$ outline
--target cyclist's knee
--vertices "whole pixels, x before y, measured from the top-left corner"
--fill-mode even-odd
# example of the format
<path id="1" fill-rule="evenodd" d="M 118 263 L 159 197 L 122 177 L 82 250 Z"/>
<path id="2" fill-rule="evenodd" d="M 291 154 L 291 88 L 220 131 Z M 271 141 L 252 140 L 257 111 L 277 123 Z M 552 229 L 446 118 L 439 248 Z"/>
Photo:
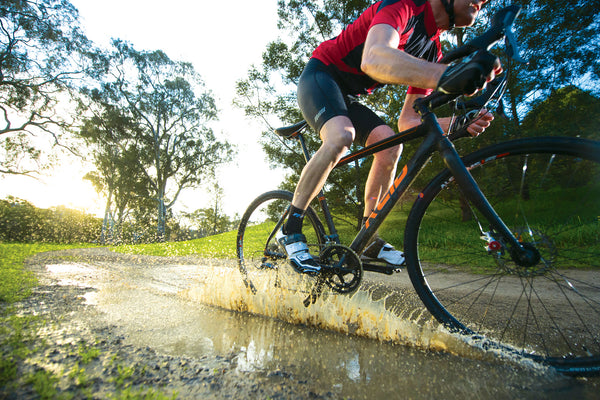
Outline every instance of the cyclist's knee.
<path id="1" fill-rule="evenodd" d="M 380 151 L 374 154 L 374 157 L 377 162 L 387 163 L 391 163 L 395 165 L 400 157 L 403 149 L 403 145 L 402 144 Z M 385 139 L 394 135 L 395 133 L 388 125 L 382 125 L 375 128 L 370 134 L 367 140 L 366 144 L 367 146 L 377 142 Z"/>
<path id="2" fill-rule="evenodd" d="M 350 120 L 346 117 L 342 116 L 338 116 L 327 121 L 321 130 L 321 137 L 325 145 L 329 146 L 341 152 L 347 151 L 353 143 L 355 136 L 355 130 Z"/>

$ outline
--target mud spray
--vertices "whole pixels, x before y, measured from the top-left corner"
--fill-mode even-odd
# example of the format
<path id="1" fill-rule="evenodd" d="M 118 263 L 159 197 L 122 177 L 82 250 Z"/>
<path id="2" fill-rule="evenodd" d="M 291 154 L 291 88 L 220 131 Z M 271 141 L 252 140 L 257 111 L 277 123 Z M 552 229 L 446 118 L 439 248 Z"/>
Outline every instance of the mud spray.
<path id="1" fill-rule="evenodd" d="M 422 350 L 449 353 L 457 356 L 482 360 L 502 359 L 537 369 L 543 368 L 535 363 L 504 350 L 489 348 L 485 340 L 470 338 L 449 332 L 425 313 L 423 307 L 402 309 L 386 307 L 386 297 L 375 300 L 371 290 L 359 290 L 351 295 L 339 295 L 326 293 L 319 297 L 315 303 L 306 308 L 303 303 L 307 296 L 310 280 L 296 274 L 285 276 L 266 273 L 252 280 L 258 290 L 255 295 L 244 285 L 237 269 L 223 267 L 212 267 L 201 270 L 189 288 L 180 293 L 184 297 L 204 304 L 237 312 L 245 312 L 294 324 L 305 325 L 349 335 L 353 335 L 379 341 L 414 347 Z"/>

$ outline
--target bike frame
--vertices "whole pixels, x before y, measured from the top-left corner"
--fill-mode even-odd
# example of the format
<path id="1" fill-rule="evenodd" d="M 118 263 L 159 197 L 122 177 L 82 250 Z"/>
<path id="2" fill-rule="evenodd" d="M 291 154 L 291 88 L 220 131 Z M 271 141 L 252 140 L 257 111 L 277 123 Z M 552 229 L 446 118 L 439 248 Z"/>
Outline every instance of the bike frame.
<path id="1" fill-rule="evenodd" d="M 434 152 L 439 152 L 446 166 L 451 172 L 466 198 L 485 218 L 489 223 L 492 231 L 499 236 L 512 249 L 512 253 L 520 262 L 527 263 L 536 257 L 531 250 L 524 248 L 497 214 L 484 195 L 470 173 L 457 152 L 450 138 L 443 131 L 436 116 L 431 110 L 431 99 L 425 98 L 415 101 L 415 110 L 421 115 L 422 124 L 414 128 L 399 133 L 346 156 L 339 161 L 335 168 L 391 147 L 419 138 L 424 138 L 422 142 L 395 179 L 386 194 L 382 197 L 349 247 L 359 255 L 364 249 L 395 205 L 415 180 Z M 326 239 L 339 243 L 339 237 L 335 228 L 323 191 L 318 194 L 318 200 L 324 212 L 326 223 L 330 232 Z M 306 160 L 310 159 L 303 137 L 299 136 Z"/>

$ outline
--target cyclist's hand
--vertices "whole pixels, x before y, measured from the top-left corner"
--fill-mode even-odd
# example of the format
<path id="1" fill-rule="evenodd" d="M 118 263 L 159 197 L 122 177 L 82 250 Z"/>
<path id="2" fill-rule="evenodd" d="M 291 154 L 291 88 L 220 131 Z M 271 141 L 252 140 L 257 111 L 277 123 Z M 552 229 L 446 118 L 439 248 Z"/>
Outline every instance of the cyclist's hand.
<path id="1" fill-rule="evenodd" d="M 487 127 L 489 127 L 494 118 L 494 117 L 487 109 L 482 109 L 479 114 L 467 128 L 467 132 L 473 137 L 476 137 L 483 133 Z"/>
<path id="2" fill-rule="evenodd" d="M 499 59 L 487 51 L 481 50 L 474 54 L 471 58 L 463 62 L 448 67 L 443 74 L 438 83 L 437 90 L 445 94 L 468 95 L 473 95 L 479 90 L 485 88 L 486 83 L 494 79 L 496 75 L 502 72 L 502 70 Z"/>

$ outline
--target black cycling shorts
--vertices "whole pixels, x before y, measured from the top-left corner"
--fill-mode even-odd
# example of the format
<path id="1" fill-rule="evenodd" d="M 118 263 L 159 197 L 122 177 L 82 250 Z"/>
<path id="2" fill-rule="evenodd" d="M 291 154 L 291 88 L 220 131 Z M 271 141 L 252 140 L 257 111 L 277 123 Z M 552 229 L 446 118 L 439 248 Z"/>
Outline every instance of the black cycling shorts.
<path id="1" fill-rule="evenodd" d="M 305 119 L 312 128 L 318 133 L 329 119 L 341 115 L 349 117 L 356 131 L 355 141 L 364 146 L 369 135 L 376 127 L 387 124 L 376 113 L 354 99 L 342 90 L 340 86 L 322 62 L 314 58 L 309 60 L 299 80 L 297 97 L 299 106 Z"/>

